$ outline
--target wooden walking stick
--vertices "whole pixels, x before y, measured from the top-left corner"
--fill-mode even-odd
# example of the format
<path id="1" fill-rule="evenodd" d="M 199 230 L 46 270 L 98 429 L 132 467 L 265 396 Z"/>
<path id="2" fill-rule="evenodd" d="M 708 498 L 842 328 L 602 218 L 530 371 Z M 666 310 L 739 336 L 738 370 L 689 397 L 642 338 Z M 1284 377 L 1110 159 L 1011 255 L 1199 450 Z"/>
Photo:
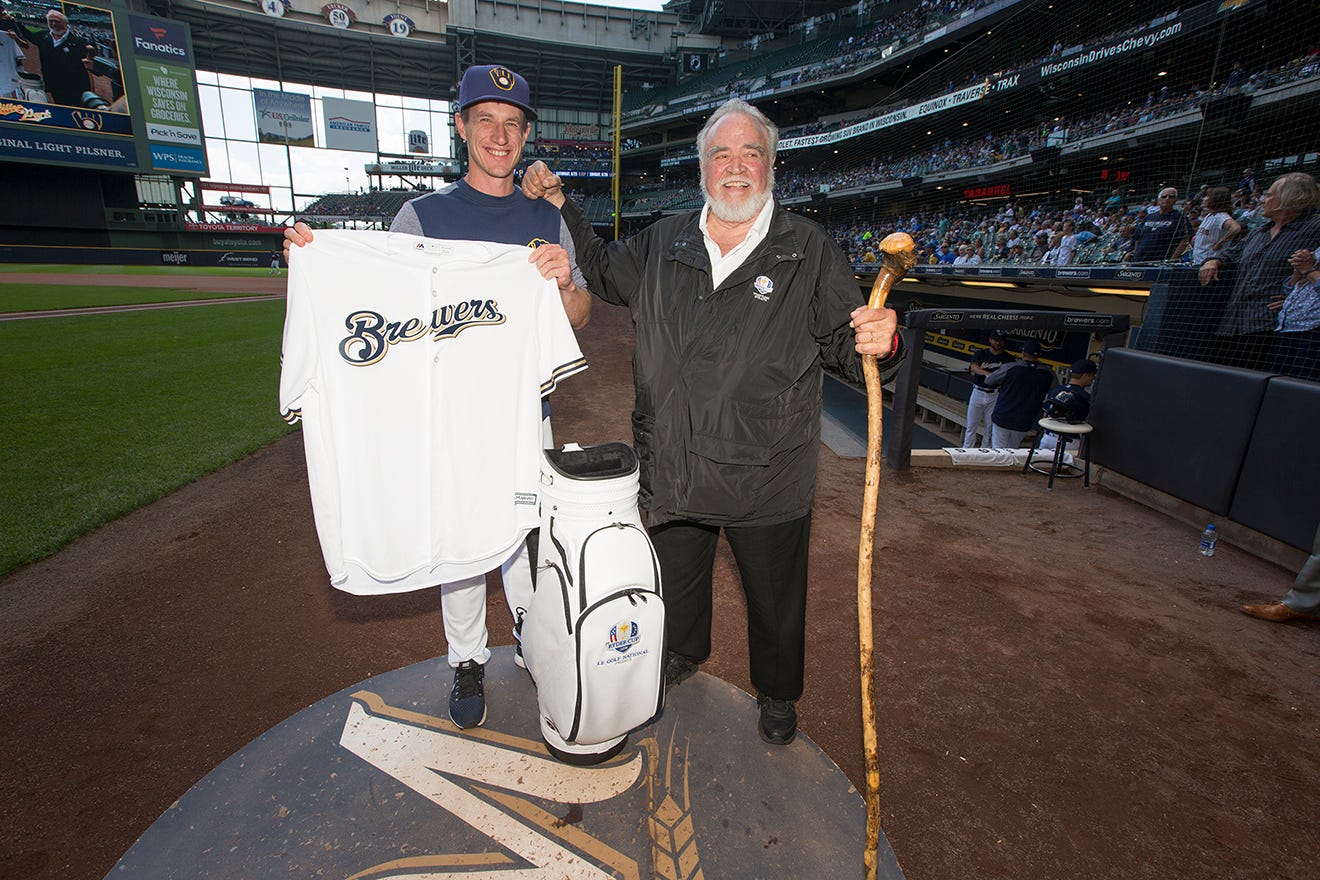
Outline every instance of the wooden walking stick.
<path id="1" fill-rule="evenodd" d="M 876 713 L 873 696 L 873 677 L 874 663 L 871 588 L 873 544 L 881 461 L 882 431 L 882 387 L 876 356 L 862 355 L 862 363 L 868 402 L 868 444 L 858 568 L 858 616 L 860 643 L 861 698 L 866 772 L 866 798 L 867 814 L 865 862 L 867 880 L 877 878 L 880 823 L 879 790 L 880 779 Z M 916 262 L 914 241 L 908 234 L 899 232 L 887 236 L 881 241 L 882 265 L 871 289 L 868 306 L 874 309 L 883 308 L 891 289 Z"/>

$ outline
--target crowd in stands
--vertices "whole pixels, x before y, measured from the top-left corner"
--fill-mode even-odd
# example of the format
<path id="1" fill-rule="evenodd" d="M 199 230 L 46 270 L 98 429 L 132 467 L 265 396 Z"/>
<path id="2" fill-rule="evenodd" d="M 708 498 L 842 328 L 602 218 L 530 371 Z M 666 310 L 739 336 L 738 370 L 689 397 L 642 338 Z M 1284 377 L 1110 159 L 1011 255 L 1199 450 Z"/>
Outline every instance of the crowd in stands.
<path id="1" fill-rule="evenodd" d="M 826 36 L 792 48 L 778 51 L 760 59 L 750 59 L 661 93 L 644 92 L 627 97 L 632 106 L 625 110 L 624 119 L 659 115 L 669 109 L 670 102 L 681 98 L 685 104 L 699 105 L 727 97 L 743 97 L 771 84 L 778 88 L 822 81 L 844 73 L 851 74 L 880 61 L 886 49 L 922 41 L 929 30 L 944 25 L 994 0 L 922 0 L 916 6 L 899 12 L 877 11 L 878 3 L 868 4 L 875 19 L 863 28 L 849 28 L 847 36 Z"/>
<path id="2" fill-rule="evenodd" d="M 783 198 L 873 185 L 954 170 L 985 167 L 1026 155 L 1040 147 L 1057 146 L 1198 110 L 1204 102 L 1230 92 L 1246 94 L 1320 75 L 1320 54 L 1313 52 L 1280 66 L 1247 72 L 1238 65 L 1223 83 L 1204 88 L 1193 86 L 1178 90 L 1165 85 L 1142 100 L 1130 101 L 1119 107 L 1074 118 L 1063 116 L 1048 126 L 1025 128 L 1003 134 L 987 133 L 954 140 L 950 138 L 916 153 L 892 153 L 872 158 L 862 165 L 827 171 L 803 171 L 788 167 L 777 172 L 776 195 Z M 669 173 L 669 187 L 626 199 L 625 214 L 684 209 L 701 205 L 700 193 L 688 182 Z"/>
<path id="3" fill-rule="evenodd" d="M 984 207 L 972 205 L 951 212 L 929 211 L 872 223 L 859 223 L 830 230 L 854 265 L 864 268 L 879 262 L 878 242 L 896 230 L 910 234 L 917 244 L 919 265 L 1120 265 L 1130 260 L 1136 225 L 1143 215 L 1157 210 L 1154 192 L 1148 200 L 1130 201 L 1118 187 L 1089 201 L 1078 195 L 1071 207 L 1043 203 L 1030 206 L 1014 203 Z M 1260 213 L 1260 190 L 1253 177 L 1245 177 L 1233 191 L 1231 212 L 1246 233 L 1268 222 Z M 1187 217 L 1194 229 L 1207 214 L 1201 202 L 1209 188 L 1205 187 L 1175 207 Z M 1173 264 L 1192 266 L 1190 245 L 1174 257 Z"/>
<path id="4" fill-rule="evenodd" d="M 538 140 L 528 144 L 524 152 L 525 161 L 530 162 L 540 159 L 556 170 L 599 171 L 612 171 L 613 161 L 613 150 L 609 143 L 597 141 Z"/>
<path id="5" fill-rule="evenodd" d="M 325 194 L 301 210 L 300 214 L 306 217 L 337 218 L 390 222 L 406 201 L 423 193 L 415 188 L 395 190 L 373 190 L 356 193 Z"/>

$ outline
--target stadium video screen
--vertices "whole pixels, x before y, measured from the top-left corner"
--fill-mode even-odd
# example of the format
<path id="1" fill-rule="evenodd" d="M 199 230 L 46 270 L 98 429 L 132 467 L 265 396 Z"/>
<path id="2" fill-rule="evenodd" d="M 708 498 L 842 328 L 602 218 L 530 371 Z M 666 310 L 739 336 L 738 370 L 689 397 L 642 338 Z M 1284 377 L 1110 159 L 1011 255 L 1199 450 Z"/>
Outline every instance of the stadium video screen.
<path id="1" fill-rule="evenodd" d="M 0 0 L 0 158 L 82 166 L 204 175 L 207 170 L 190 41 L 185 25 L 126 12 L 110 6 L 40 0 Z"/>

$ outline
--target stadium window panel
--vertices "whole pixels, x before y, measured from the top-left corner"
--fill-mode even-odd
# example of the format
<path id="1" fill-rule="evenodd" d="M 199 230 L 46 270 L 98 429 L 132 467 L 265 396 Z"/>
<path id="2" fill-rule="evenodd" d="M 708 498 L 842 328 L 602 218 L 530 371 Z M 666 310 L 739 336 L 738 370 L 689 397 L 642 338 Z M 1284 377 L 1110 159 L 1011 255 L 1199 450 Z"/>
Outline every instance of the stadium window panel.
<path id="1" fill-rule="evenodd" d="M 261 183 L 273 186 L 291 186 L 289 167 L 291 157 L 287 155 L 283 145 L 271 144 L 258 144 L 258 151 L 261 163 L 262 177 Z"/>
<path id="2" fill-rule="evenodd" d="M 204 130 L 208 137 L 224 138 L 226 135 L 219 88 L 209 85 L 203 85 L 199 84 L 198 91 Z"/>
<path id="3" fill-rule="evenodd" d="M 230 171 L 230 181 L 236 183 L 254 184 L 262 182 L 260 157 L 256 144 L 231 140 L 227 142 Z"/>
<path id="4" fill-rule="evenodd" d="M 228 140 L 237 140 L 256 141 L 255 113 L 251 91 L 242 91 L 231 88 L 222 88 L 220 94 L 224 118 L 224 127 Z"/>
<path id="5" fill-rule="evenodd" d="M 251 81 L 250 77 L 221 73 L 217 75 L 217 83 L 223 87 L 245 90 L 251 89 Z"/>
<path id="6" fill-rule="evenodd" d="M 364 92 L 348 90 L 344 90 L 343 95 L 344 99 L 376 103 L 376 96 L 368 92 Z"/>
<path id="7" fill-rule="evenodd" d="M 217 85 L 217 73 L 199 69 L 195 71 L 196 75 L 196 79 L 199 84 L 212 85 Z"/>
<path id="8" fill-rule="evenodd" d="M 208 164 L 210 171 L 210 179 L 221 181 L 231 182 L 227 146 L 227 142 L 220 139 L 208 138 L 206 144 Z"/>
<path id="9" fill-rule="evenodd" d="M 377 105 L 378 147 L 383 153 L 401 154 L 406 152 L 407 143 L 402 110 L 395 107 L 384 107 Z"/>
<path id="10" fill-rule="evenodd" d="M 271 207 L 278 211 L 287 211 L 292 212 L 294 209 L 294 203 L 292 190 L 287 187 L 272 187 L 270 193 Z"/>

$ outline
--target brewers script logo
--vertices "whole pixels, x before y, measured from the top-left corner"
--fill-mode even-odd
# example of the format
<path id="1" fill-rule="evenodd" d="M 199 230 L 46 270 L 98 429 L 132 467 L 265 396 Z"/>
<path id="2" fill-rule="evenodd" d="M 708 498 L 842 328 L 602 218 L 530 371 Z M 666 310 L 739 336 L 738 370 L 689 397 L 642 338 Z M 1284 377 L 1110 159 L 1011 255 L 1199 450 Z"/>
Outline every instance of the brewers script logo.
<path id="1" fill-rule="evenodd" d="M 506 318 L 500 311 L 496 299 L 470 301 L 447 305 L 432 311 L 429 322 L 419 318 L 410 318 L 404 321 L 389 321 L 377 311 L 365 310 L 352 313 L 345 320 L 345 327 L 352 332 L 339 343 L 339 352 L 344 361 L 354 366 L 368 366 L 381 360 L 393 344 L 415 341 L 430 336 L 437 341 L 452 338 L 470 327 L 481 325 L 499 325 L 505 323 Z"/>
<path id="2" fill-rule="evenodd" d="M 490 70 L 489 74 L 495 86 L 503 91 L 511 91 L 515 85 L 515 76 L 508 68 L 496 67 Z"/>
<path id="3" fill-rule="evenodd" d="M 553 760 L 540 742 L 483 728 L 460 730 L 447 720 L 388 705 L 380 696 L 368 691 L 354 692 L 339 744 L 501 846 L 474 851 L 411 856 L 386 862 L 356 873 L 355 878 L 378 880 L 389 878 L 512 878 L 547 877 L 587 880 L 643 877 L 639 861 L 592 834 L 583 819 L 583 805 L 604 804 L 639 786 L 645 791 L 646 826 L 655 877 L 698 878 L 702 876 L 690 800 L 686 756 L 678 756 L 672 738 L 664 750 L 653 734 L 640 742 L 632 753 L 593 767 L 576 767 Z M 568 805 L 568 818 L 558 817 L 537 804 L 538 800 Z M 536 866 L 530 873 L 502 851 L 501 847 Z"/>

